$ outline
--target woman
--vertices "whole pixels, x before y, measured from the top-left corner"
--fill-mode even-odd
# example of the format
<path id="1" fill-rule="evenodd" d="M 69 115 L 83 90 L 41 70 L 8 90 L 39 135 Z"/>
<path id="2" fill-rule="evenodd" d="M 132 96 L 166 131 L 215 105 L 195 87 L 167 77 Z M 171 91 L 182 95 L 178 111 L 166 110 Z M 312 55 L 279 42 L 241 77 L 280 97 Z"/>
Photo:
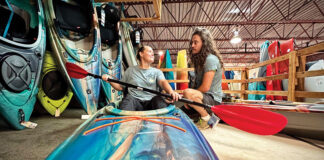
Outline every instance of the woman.
<path id="1" fill-rule="evenodd" d="M 189 88 L 184 91 L 183 96 L 188 99 L 201 103 L 212 105 L 217 105 L 221 103 L 222 99 L 222 90 L 221 86 L 222 72 L 223 62 L 220 53 L 216 47 L 212 36 L 208 30 L 204 28 L 196 28 L 193 33 L 191 39 L 189 53 L 191 62 L 194 66 L 195 70 L 195 79 L 193 89 Z M 193 108 L 196 112 L 198 112 L 201 118 L 197 123 L 198 128 L 203 129 L 212 128 L 219 122 L 219 118 L 214 115 L 209 109 L 208 111 L 201 107 L 190 104 L 191 105 L 185 104 L 185 108 L 189 109 Z"/>
<path id="2" fill-rule="evenodd" d="M 137 111 L 157 109 L 163 108 L 168 106 L 168 104 L 178 100 L 180 98 L 179 94 L 172 90 L 171 86 L 169 84 L 161 71 L 157 69 L 150 66 L 154 61 L 154 53 L 151 47 L 147 46 L 144 46 L 139 49 L 136 57 L 140 63 L 136 66 L 129 67 L 126 71 L 121 80 L 123 82 L 129 83 L 134 85 L 153 90 L 158 90 L 160 87 L 173 97 L 172 101 L 166 100 L 161 97 L 151 93 L 132 88 L 128 88 L 128 94 L 125 96 L 120 105 L 120 109 L 125 110 Z M 115 89 L 121 91 L 125 87 L 117 83 L 111 82 L 108 81 Z M 106 73 L 102 78 L 106 81 L 109 77 Z"/>

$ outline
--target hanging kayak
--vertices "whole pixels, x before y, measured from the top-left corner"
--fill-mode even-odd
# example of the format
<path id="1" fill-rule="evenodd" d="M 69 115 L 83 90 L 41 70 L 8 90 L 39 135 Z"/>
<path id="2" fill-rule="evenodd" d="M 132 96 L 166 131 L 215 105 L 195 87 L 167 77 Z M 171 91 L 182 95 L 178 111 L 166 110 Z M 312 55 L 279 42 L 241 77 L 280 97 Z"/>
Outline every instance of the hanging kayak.
<path id="1" fill-rule="evenodd" d="M 56 117 L 60 116 L 60 115 L 66 108 L 70 102 L 72 98 L 73 94 L 72 90 L 66 82 L 62 75 L 58 70 L 56 60 L 55 62 L 54 58 L 51 53 L 47 51 L 45 54 L 44 59 L 44 63 L 42 71 L 42 75 L 39 87 L 39 91 L 37 95 L 38 99 L 44 108 L 52 115 Z"/>
<path id="2" fill-rule="evenodd" d="M 97 111 L 100 89 L 100 80 L 92 78 L 81 79 L 71 79 L 68 75 L 64 65 L 67 61 L 78 65 L 89 71 L 99 74 L 101 74 L 101 47 L 97 16 L 96 10 L 94 8 L 92 0 L 75 1 L 73 0 L 68 1 L 54 0 L 45 0 L 44 3 L 46 22 L 48 27 L 50 44 L 54 55 L 58 63 L 59 67 L 65 78 L 71 87 L 76 97 L 85 111 L 90 115 L 95 113 Z"/>
<path id="3" fill-rule="evenodd" d="M 46 43 L 46 37 L 44 21 L 44 16 L 42 4 L 40 0 L 8 0 L 0 2 L 0 11 L 1 15 L 0 22 L 0 113 L 11 126 L 16 129 L 24 129 L 29 120 L 36 101 L 36 95 L 38 91 L 38 85 L 42 66 Z"/>

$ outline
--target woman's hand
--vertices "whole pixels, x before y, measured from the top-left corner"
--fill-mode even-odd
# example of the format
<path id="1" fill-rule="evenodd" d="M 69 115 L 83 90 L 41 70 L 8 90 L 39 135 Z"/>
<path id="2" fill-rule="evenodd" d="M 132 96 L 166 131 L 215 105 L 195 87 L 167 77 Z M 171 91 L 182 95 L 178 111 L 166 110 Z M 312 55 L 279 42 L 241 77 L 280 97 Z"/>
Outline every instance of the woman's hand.
<path id="1" fill-rule="evenodd" d="M 177 101 L 182 98 L 182 96 L 176 92 L 174 91 L 173 90 L 170 94 L 172 97 L 172 101 L 170 98 L 166 98 L 165 101 L 168 103 L 173 103 Z"/>
<path id="2" fill-rule="evenodd" d="M 105 82 L 109 82 L 110 81 L 108 80 L 113 78 L 111 76 L 107 74 L 103 74 L 102 76 L 102 80 L 107 81 Z"/>

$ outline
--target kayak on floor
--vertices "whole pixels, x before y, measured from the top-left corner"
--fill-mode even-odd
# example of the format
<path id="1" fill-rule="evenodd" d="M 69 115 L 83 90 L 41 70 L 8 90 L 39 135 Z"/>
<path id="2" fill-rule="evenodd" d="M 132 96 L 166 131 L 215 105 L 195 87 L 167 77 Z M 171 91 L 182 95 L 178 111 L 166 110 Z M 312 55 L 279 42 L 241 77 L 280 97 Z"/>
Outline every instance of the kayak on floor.
<path id="1" fill-rule="evenodd" d="M 59 0 L 45 0 L 44 3 L 45 15 L 48 28 L 50 44 L 61 71 L 67 81 L 71 87 L 76 97 L 85 111 L 90 115 L 95 113 L 97 109 L 100 91 L 100 80 L 89 77 L 82 79 L 71 79 L 68 75 L 65 67 L 65 63 L 68 62 L 76 64 L 89 71 L 96 74 L 101 74 L 101 47 L 99 30 L 96 10 L 94 8 L 92 0 L 85 0 L 81 1 L 71 0 L 67 1 Z"/>
<path id="2" fill-rule="evenodd" d="M 103 108 L 91 117 L 85 122 L 67 139 L 52 152 L 47 158 L 48 160 L 53 159 L 191 159 L 195 160 L 200 159 L 218 159 L 213 150 L 203 135 L 193 123 L 187 115 L 173 105 L 171 105 L 166 108 L 156 110 L 142 111 L 130 111 L 120 110 L 110 106 Z"/>
<path id="3" fill-rule="evenodd" d="M 44 20 L 44 14 L 42 4 L 40 0 L 7 0 L 0 2 L 0 11 L 1 15 L 0 24 L 0 91 L 0 113 L 11 126 L 16 129 L 23 129 L 31 123 L 28 123 L 36 101 L 36 95 L 38 91 L 38 87 L 46 44 L 46 36 Z"/>

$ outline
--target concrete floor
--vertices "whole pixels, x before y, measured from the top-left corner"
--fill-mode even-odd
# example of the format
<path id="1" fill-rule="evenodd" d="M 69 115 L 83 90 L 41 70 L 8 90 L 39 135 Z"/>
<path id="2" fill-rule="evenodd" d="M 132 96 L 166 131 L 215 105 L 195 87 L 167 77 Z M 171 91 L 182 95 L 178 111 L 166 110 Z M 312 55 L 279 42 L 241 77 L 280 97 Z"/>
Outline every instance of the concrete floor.
<path id="1" fill-rule="evenodd" d="M 307 142 L 281 134 L 270 136 L 262 136 L 250 134 L 239 130 L 224 124 L 220 124 L 215 130 L 206 130 L 202 131 L 221 160 L 272 160 L 276 159 L 291 160 L 324 160 L 324 141 L 319 141 L 307 139 Z M 82 109 L 68 108 L 58 119 L 51 116 L 43 111 L 33 114 L 31 121 L 36 123 L 39 125 L 34 129 L 25 129 L 20 131 L 12 130 L 0 120 L 0 160 L 13 160 L 30 159 L 34 160 L 41 159 L 45 159 L 47 155 L 69 136 L 84 120 L 80 119 L 81 115 L 86 113 Z"/>

